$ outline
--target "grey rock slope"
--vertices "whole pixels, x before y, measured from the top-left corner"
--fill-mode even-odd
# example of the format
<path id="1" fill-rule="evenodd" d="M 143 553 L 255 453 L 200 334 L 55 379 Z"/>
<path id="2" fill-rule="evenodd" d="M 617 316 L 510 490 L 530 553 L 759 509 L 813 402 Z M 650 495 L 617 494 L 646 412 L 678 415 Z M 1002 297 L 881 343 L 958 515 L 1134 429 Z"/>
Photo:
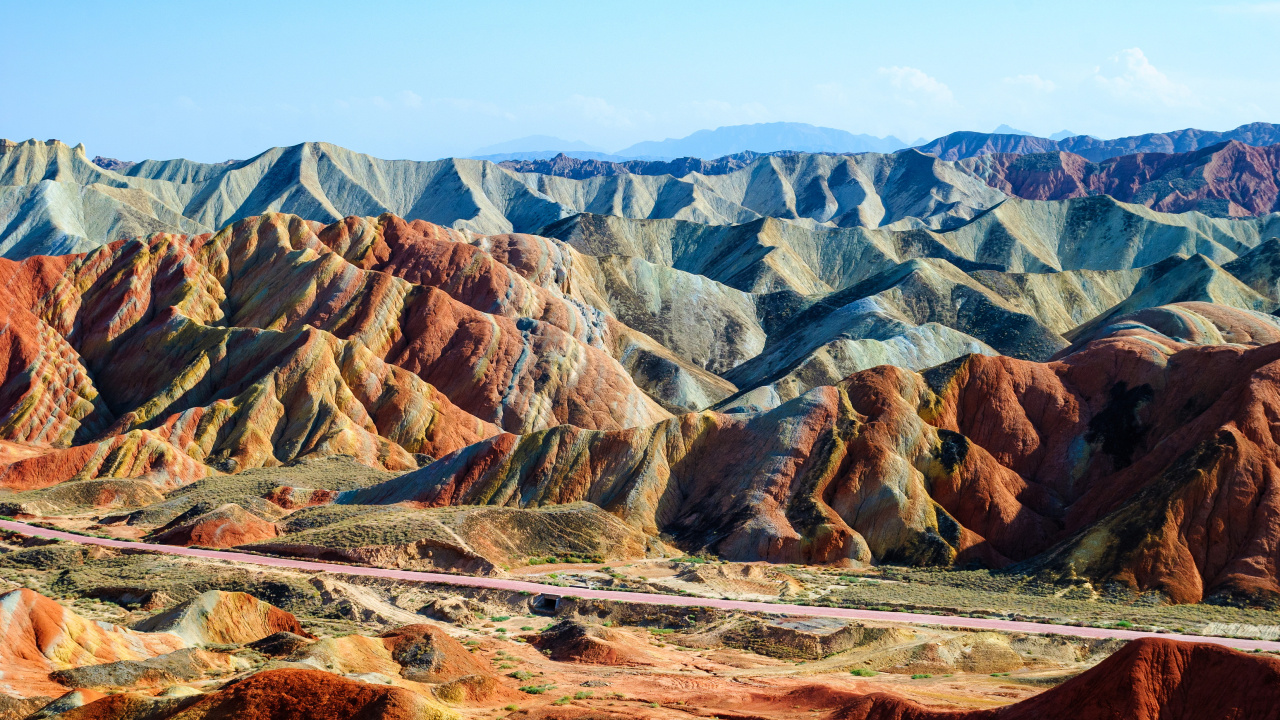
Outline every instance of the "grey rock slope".
<path id="1" fill-rule="evenodd" d="M 516 173 L 486 161 L 453 159 L 424 162 L 377 159 L 325 143 L 309 143 L 270 150 L 246 161 L 210 164 L 181 160 L 140 162 L 116 172 L 90 162 L 82 146 L 70 147 L 56 141 L 3 142 L 0 146 L 0 252 L 11 259 L 37 253 L 79 251 L 120 238 L 161 231 L 209 232 L 243 218 L 275 210 L 326 223 L 351 215 L 375 216 L 386 212 L 482 234 L 535 230 L 577 213 L 588 212 L 631 218 L 672 218 L 712 225 L 737 224 L 770 217 L 804 220 L 818 226 L 875 227 L 902 222 L 934 228 L 954 227 L 1006 197 L 963 169 L 919 154 L 841 156 L 807 155 L 759 157 L 737 171 L 719 175 L 616 175 L 577 179 L 533 173 Z"/>
<path id="2" fill-rule="evenodd" d="M 717 226 L 672 220 L 641 220 L 586 214 L 560 220 L 540 232 L 565 241 L 586 255 L 629 255 L 704 276 L 747 292 L 765 293 L 785 289 L 807 295 L 843 289 L 913 258 L 942 258 L 965 272 L 988 270 L 1010 273 L 1049 273 L 1080 270 L 1113 271 L 1148 266 L 1172 256 L 1185 257 L 1200 253 L 1221 265 L 1247 253 L 1265 239 L 1280 234 L 1280 214 L 1244 219 L 1212 218 L 1196 213 L 1167 214 L 1101 196 L 1060 201 L 1007 200 L 962 226 L 944 232 L 920 227 L 836 228 L 772 217 L 734 226 Z"/>

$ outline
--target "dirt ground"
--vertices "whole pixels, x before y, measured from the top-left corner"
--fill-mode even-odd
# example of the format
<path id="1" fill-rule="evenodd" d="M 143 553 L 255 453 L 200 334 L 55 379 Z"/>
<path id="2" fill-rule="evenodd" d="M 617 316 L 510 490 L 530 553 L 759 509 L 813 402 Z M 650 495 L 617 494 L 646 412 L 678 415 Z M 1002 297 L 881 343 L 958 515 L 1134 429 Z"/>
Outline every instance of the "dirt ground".
<path id="1" fill-rule="evenodd" d="M 437 622 L 492 668 L 509 691 L 502 703 L 465 703 L 454 708 L 466 718 L 517 716 L 576 708 L 633 717 L 786 717 L 832 709 L 855 695 L 881 690 L 939 707 L 982 708 L 999 706 L 1027 698 L 1095 664 L 1119 646 L 1117 641 L 1089 641 L 947 630 L 889 623 L 852 623 L 600 601 L 566 601 L 551 613 L 538 614 L 532 597 L 517 593 L 484 591 L 277 570 L 145 553 L 123 553 L 65 543 L 44 543 L 9 535 L 0 544 L 0 591 L 27 586 L 60 601 L 86 617 L 128 625 L 208 589 L 244 590 L 295 613 L 309 631 L 321 637 L 376 634 L 405 624 Z M 694 584 L 689 566 L 722 592 L 759 593 L 776 583 L 780 593 L 805 592 L 805 575 L 778 568 L 666 561 L 590 571 L 599 575 Z M 585 633 L 580 644 L 547 641 L 552 628 Z M 554 565 L 541 568 L 548 577 L 583 569 Z M 205 691 L 228 679 L 220 677 L 196 688 Z"/>

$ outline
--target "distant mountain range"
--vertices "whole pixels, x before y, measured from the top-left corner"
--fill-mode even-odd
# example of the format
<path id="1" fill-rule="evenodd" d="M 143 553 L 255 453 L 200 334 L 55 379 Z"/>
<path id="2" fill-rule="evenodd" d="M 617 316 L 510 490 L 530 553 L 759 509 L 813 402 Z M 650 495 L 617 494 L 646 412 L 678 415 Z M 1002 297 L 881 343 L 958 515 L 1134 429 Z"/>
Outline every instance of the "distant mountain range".
<path id="1" fill-rule="evenodd" d="M 527 137 L 481 148 L 469 157 L 497 162 L 549 160 L 560 154 L 577 159 L 622 162 L 634 160 L 666 161 L 684 158 L 716 158 L 743 153 L 766 153 L 782 151 L 845 154 L 868 152 L 891 152 L 905 148 L 909 145 L 895 137 L 881 138 L 869 135 L 856 135 L 843 130 L 816 126 L 804 123 L 777 122 L 721 127 L 711 130 L 702 130 L 685 137 L 638 143 L 613 153 L 607 153 L 585 143 L 541 135 Z"/>
<path id="2" fill-rule="evenodd" d="M 685 157 L 714 158 L 748 151 L 769 152 L 784 150 L 818 153 L 832 153 L 891 152 L 908 147 L 906 143 L 893 136 L 882 138 L 864 134 L 856 135 L 847 131 L 801 123 L 776 122 L 721 127 L 711 130 L 701 130 L 683 138 L 641 142 L 620 150 L 616 154 L 623 157 L 669 159 Z"/>
<path id="3" fill-rule="evenodd" d="M 10 257 L 87 251 L 107 241 L 157 232 L 207 233 L 240 219 L 272 211 L 289 212 L 314 221 L 333 222 L 347 216 L 377 216 L 387 212 L 478 233 L 533 232 L 581 212 L 630 218 L 686 220 L 707 225 L 735 225 L 769 217 L 834 227 L 925 227 L 937 230 L 955 228 L 1013 196 L 1036 200 L 1062 200 L 1103 194 L 1165 212 L 1196 210 L 1213 217 L 1249 217 L 1280 211 L 1280 156 L 1273 147 L 1257 148 L 1236 140 L 1185 153 L 1128 155 L 1096 162 L 1062 150 L 1025 154 L 1003 152 L 947 162 L 912 149 L 889 154 L 739 153 L 714 160 L 632 161 L 618 163 L 558 156 L 549 160 L 494 163 L 465 159 L 428 161 L 381 160 L 322 142 L 269 150 L 248 160 L 212 164 L 186 161 L 89 161 L 82 146 L 33 141 L 0 143 L 0 254 Z M 983 147 L 1032 149 L 1066 144 L 1027 136 L 991 135 Z M 1163 141 L 1195 144 L 1224 134 L 1186 131 Z M 1254 126 L 1248 137 L 1262 139 L 1273 126 Z"/>
<path id="4" fill-rule="evenodd" d="M 1247 145 L 1264 146 L 1280 143 L 1280 125 L 1256 122 L 1223 132 L 1202 130 L 1190 128 L 1171 132 L 1155 133 L 1104 140 L 1085 135 L 1053 139 L 1010 133 L 955 132 L 916 147 L 920 151 L 947 161 L 998 153 L 1022 154 L 1067 151 L 1096 162 L 1123 155 L 1138 153 L 1179 153 L 1190 152 L 1228 141 L 1238 141 Z"/>
<path id="5" fill-rule="evenodd" d="M 1106 194 L 1122 201 L 1140 204 L 1164 212 L 1198 211 L 1214 217 L 1245 217 L 1280 211 L 1280 145 L 1257 147 L 1233 140 L 1184 153 L 1136 153 L 1093 162 L 1073 153 L 1062 151 L 1025 153 L 1002 152 L 937 163 L 950 164 L 1011 196 L 1035 200 L 1057 200 Z M 672 161 L 637 161 L 613 162 L 577 159 L 563 155 L 547 160 L 507 161 L 500 166 L 517 172 L 564 177 L 578 180 L 619 175 L 669 175 L 680 178 L 695 172 L 708 177 L 734 173 L 760 162 L 801 163 L 811 154 L 785 152 L 765 154 L 745 152 L 712 160 L 688 158 Z M 1020 146 L 1026 149 L 1040 146 L 1029 142 Z"/>
<path id="6" fill-rule="evenodd" d="M 882 138 L 800 123 L 765 123 L 752 125 L 729 126 L 700 131 L 683 138 L 641 142 L 614 153 L 604 153 L 579 142 L 541 136 L 534 136 L 482 149 L 472 157 L 498 162 L 551 160 L 561 153 L 571 158 L 623 163 L 634 160 L 665 161 L 689 158 L 724 160 L 727 156 L 801 152 L 839 154 L 871 152 L 887 153 L 907 149 L 907 144 L 892 136 Z M 927 142 L 916 141 L 914 148 L 947 161 L 1000 153 L 1027 154 L 1066 151 L 1095 162 L 1133 153 L 1186 153 L 1232 140 L 1257 147 L 1280 143 L 1280 125 L 1259 122 L 1247 124 L 1230 131 L 1206 131 L 1192 128 L 1105 140 L 1064 130 L 1045 138 L 1002 124 L 994 132 L 958 131 Z"/>

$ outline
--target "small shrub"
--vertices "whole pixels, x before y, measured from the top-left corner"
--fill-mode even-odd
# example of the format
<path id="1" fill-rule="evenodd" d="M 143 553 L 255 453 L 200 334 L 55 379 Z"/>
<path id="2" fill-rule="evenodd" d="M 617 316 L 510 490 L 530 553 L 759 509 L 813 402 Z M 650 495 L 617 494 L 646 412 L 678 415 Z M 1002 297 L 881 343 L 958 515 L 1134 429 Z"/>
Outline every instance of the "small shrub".
<path id="1" fill-rule="evenodd" d="M 508 704 L 510 705 L 505 706 L 504 710 L 511 712 L 518 711 L 519 707 L 513 704 Z"/>
<path id="2" fill-rule="evenodd" d="M 525 631 L 532 631 L 535 629 L 533 626 L 529 626 L 525 625 L 527 626 L 521 626 L 520 630 Z"/>
<path id="3" fill-rule="evenodd" d="M 510 619 L 510 616 L 494 616 L 489 619 L 493 622 L 504 622 Z"/>
<path id="4" fill-rule="evenodd" d="M 1114 627 L 1125 628 L 1132 628 L 1133 624 L 1129 621 L 1125 620 L 1121 620 L 1114 623 Z"/>
<path id="5" fill-rule="evenodd" d="M 855 676 L 862 677 L 871 677 L 878 674 L 874 671 L 869 669 L 863 668 L 857 668 L 850 671 L 850 674 Z"/>
<path id="6" fill-rule="evenodd" d="M 589 691 L 579 691 L 575 693 L 574 698 L 576 700 L 581 700 L 588 699 L 593 697 L 593 692 Z"/>
<path id="7" fill-rule="evenodd" d="M 519 670 L 508 673 L 508 677 L 522 681 L 526 681 L 534 677 L 532 673 L 522 670 Z"/>
<path id="8" fill-rule="evenodd" d="M 556 686 L 549 684 L 544 685 L 533 685 L 523 686 L 518 689 L 523 692 L 534 695 L 540 695 L 554 688 Z"/>
<path id="9" fill-rule="evenodd" d="M 925 679 L 930 678 L 933 676 L 930 674 L 913 674 L 910 679 Z"/>
<path id="10" fill-rule="evenodd" d="M 572 699 L 568 696 L 564 696 L 554 702 L 551 704 L 560 706 L 567 705 Z"/>

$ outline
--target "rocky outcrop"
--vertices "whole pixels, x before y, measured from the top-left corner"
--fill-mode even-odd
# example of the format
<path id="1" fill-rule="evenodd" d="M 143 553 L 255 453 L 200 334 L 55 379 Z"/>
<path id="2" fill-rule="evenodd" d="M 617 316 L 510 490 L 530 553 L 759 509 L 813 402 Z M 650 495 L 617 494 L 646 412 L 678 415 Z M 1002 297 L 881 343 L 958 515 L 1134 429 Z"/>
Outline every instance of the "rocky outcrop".
<path id="1" fill-rule="evenodd" d="M 993 710 L 959 711 L 934 709 L 885 693 L 869 693 L 832 714 L 839 720 L 1092 720 L 1107 720 L 1120 717 L 1136 720 L 1196 720 L 1209 714 L 1215 717 L 1264 718 L 1275 717 L 1274 697 L 1276 684 L 1280 681 L 1280 661 L 1267 657 L 1246 654 L 1214 645 L 1149 638 L 1133 641 L 1086 672 L 1031 699 Z"/>
<path id="2" fill-rule="evenodd" d="M 442 683 L 453 681 L 471 675 L 490 676 L 493 672 L 473 656 L 466 647 L 435 625 L 425 624 L 416 624 L 401 627 L 383 633 L 380 637 L 392 657 L 401 667 L 400 674 L 407 679 L 423 682 Z"/>
<path id="3" fill-rule="evenodd" d="M 554 661 L 605 665 L 619 667 L 657 665 L 658 661 L 642 649 L 640 642 L 629 633 L 596 624 L 573 620 L 564 620 L 540 632 L 533 643 Z"/>
<path id="4" fill-rule="evenodd" d="M 135 624 L 135 629 L 145 632 L 160 632 L 179 637 L 191 645 L 224 644 L 237 645 L 256 641 L 279 632 L 288 632 L 305 637 L 312 637 L 293 615 L 246 593 L 210 590 L 190 600 Z"/>
<path id="5" fill-rule="evenodd" d="M 208 512 L 189 517 L 185 514 L 169 524 L 159 529 L 149 537 L 150 541 L 168 545 L 197 546 L 219 548 L 231 547 L 264 541 L 279 535 L 276 525 L 246 510 L 238 504 L 228 503 Z"/>

